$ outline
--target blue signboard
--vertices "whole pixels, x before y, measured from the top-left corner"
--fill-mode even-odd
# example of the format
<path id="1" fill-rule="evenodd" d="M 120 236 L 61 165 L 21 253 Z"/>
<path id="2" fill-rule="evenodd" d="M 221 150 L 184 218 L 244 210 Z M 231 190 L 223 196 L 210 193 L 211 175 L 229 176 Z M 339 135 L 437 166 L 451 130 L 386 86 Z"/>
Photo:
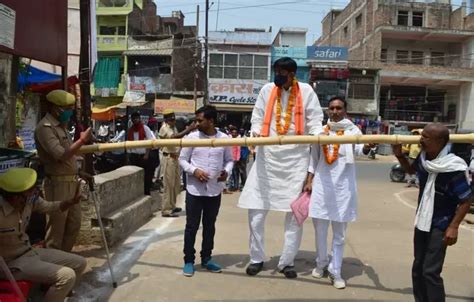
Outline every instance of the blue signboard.
<path id="1" fill-rule="evenodd" d="M 306 59 L 307 57 L 307 51 L 306 47 L 272 47 L 272 58 L 290 57 L 294 59 Z"/>
<path id="2" fill-rule="evenodd" d="M 315 46 L 307 46 L 307 56 L 308 60 L 325 61 L 348 61 L 348 48 L 338 47 Z"/>

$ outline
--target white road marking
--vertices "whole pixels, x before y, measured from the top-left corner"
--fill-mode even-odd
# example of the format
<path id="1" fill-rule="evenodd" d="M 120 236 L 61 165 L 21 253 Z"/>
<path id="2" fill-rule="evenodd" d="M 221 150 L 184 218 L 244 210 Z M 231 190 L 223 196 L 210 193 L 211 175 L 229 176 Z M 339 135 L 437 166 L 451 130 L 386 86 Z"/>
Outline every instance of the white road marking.
<path id="1" fill-rule="evenodd" d="M 397 193 L 394 193 L 394 195 L 398 201 L 405 205 L 406 206 L 415 210 L 416 210 L 417 207 L 412 204 L 404 199 L 401 195 L 408 192 L 411 192 L 411 190 L 404 190 Z M 474 232 L 474 229 L 467 227 L 461 224 L 460 227 L 462 229 L 467 230 L 471 232 Z"/>

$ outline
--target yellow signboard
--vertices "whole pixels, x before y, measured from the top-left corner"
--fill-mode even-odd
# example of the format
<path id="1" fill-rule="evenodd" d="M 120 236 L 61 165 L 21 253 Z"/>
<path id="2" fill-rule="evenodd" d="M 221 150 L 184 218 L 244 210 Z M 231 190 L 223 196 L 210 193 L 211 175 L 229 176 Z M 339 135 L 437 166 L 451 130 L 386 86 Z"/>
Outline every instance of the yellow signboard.
<path id="1" fill-rule="evenodd" d="M 155 99 L 155 114 L 162 114 L 164 110 L 168 109 L 172 109 L 176 113 L 186 113 L 191 114 L 195 112 L 195 104 L 194 100 L 182 99 Z"/>

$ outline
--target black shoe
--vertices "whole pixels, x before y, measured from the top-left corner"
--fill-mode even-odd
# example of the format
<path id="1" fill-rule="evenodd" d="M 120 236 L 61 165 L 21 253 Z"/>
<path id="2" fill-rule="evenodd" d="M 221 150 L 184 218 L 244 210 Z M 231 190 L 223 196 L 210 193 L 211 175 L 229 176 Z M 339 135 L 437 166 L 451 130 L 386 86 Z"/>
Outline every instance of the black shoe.
<path id="1" fill-rule="evenodd" d="M 246 269 L 246 273 L 251 276 L 257 275 L 262 269 L 263 267 L 264 262 L 259 262 L 261 263 L 252 263 L 248 265 Z"/>
<path id="2" fill-rule="evenodd" d="M 282 273 L 286 276 L 285 277 L 290 279 L 297 278 L 297 273 L 294 268 L 294 266 L 286 266 L 279 272 Z"/>
<path id="3" fill-rule="evenodd" d="M 177 207 L 173 209 L 172 212 L 173 213 L 178 213 L 182 211 L 182 208 L 178 207 Z"/>
<path id="4" fill-rule="evenodd" d="M 168 214 L 162 214 L 162 217 L 169 217 L 174 218 L 179 217 L 179 215 L 175 213 L 172 213 Z"/>

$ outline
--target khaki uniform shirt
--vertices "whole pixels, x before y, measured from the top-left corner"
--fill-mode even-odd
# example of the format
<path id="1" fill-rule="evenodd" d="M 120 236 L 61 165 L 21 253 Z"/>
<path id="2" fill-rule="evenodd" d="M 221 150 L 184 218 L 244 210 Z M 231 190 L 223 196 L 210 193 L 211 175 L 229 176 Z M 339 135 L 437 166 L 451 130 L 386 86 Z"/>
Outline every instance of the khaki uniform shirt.
<path id="1" fill-rule="evenodd" d="M 161 139 L 169 139 L 173 137 L 173 135 L 177 134 L 178 132 L 176 127 L 171 128 L 167 123 L 163 123 L 162 127 L 160 128 L 159 135 Z M 170 153 L 177 154 L 181 151 L 179 147 L 163 147 L 162 151 L 165 153 Z"/>
<path id="2" fill-rule="evenodd" d="M 22 213 L 20 213 L 0 196 L 0 256 L 2 256 L 11 268 L 13 263 L 8 263 L 8 262 L 13 261 L 30 250 L 32 249 L 28 236 L 26 232 L 32 212 L 35 211 L 42 213 L 46 213 L 60 210 L 60 202 L 51 202 L 43 200 L 41 197 L 32 202 L 27 202 Z"/>
<path id="3" fill-rule="evenodd" d="M 70 147 L 73 143 L 72 139 L 67 131 L 61 125 L 59 121 L 50 114 L 48 112 L 45 117 L 38 124 L 35 131 L 35 139 L 38 153 L 41 163 L 43 164 L 46 175 L 51 176 L 76 175 L 78 171 L 76 163 L 76 157 L 74 156 L 67 160 L 60 160 L 66 149 Z"/>

